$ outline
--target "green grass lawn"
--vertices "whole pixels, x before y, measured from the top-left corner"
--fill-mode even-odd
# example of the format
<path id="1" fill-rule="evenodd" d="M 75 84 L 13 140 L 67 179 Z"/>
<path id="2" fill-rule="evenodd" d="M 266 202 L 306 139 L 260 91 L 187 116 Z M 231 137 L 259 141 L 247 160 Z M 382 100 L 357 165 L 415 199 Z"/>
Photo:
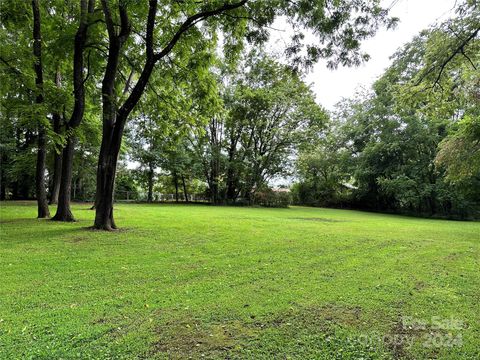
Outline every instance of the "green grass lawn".
<path id="1" fill-rule="evenodd" d="M 479 359 L 480 353 L 480 223 L 421 219 L 343 210 L 306 208 L 274 209 L 199 206 L 116 204 L 116 222 L 123 230 L 110 233 L 89 230 L 94 214 L 85 203 L 74 205 L 74 212 L 80 221 L 67 224 L 35 219 L 35 203 L 2 203 L 0 242 L 0 359 L 124 359 L 148 358 L 309 359 L 381 359 L 400 358 Z"/>

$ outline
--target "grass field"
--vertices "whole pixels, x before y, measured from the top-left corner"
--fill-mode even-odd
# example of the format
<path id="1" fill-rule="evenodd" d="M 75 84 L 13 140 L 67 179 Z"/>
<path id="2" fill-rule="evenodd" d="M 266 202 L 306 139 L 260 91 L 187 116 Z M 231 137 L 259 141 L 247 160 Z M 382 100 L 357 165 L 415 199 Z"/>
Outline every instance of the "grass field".
<path id="1" fill-rule="evenodd" d="M 124 359 L 148 358 L 311 359 L 383 359 L 400 358 L 479 359 L 480 353 L 480 223 L 421 219 L 342 210 L 305 208 L 273 209 L 169 205 L 116 205 L 116 220 L 122 231 L 110 233 L 89 230 L 94 214 L 85 204 L 74 205 L 74 212 L 80 222 L 67 224 L 35 219 L 35 203 L 2 203 L 0 242 L 0 359 Z"/>

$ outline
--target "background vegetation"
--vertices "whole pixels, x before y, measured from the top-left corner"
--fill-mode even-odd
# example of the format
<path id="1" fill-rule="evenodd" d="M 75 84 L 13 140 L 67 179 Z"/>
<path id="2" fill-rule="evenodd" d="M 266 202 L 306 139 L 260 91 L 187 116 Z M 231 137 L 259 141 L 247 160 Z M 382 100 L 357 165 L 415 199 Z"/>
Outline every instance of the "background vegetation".
<path id="1" fill-rule="evenodd" d="M 39 56 L 30 48 L 32 19 L 29 3 L 2 2 L 2 40 L 1 69 L 5 80 L 1 87 L 1 199 L 39 199 L 39 210 L 45 215 L 48 208 L 40 193 L 47 192 L 52 204 L 60 200 L 55 220 L 74 220 L 69 208 L 69 199 L 97 202 L 97 227 L 114 228 L 110 188 L 115 178 L 115 198 L 119 200 L 144 200 L 208 201 L 217 204 L 252 204 L 284 206 L 292 201 L 298 204 L 354 208 L 429 216 L 464 218 L 477 217 L 480 200 L 480 132 L 479 13 L 475 2 L 458 3 L 455 17 L 422 32 L 392 55 L 392 64 L 373 86 L 338 104 L 336 111 L 329 113 L 319 106 L 302 73 L 318 58 L 328 58 L 330 66 L 355 64 L 368 57 L 359 51 L 360 39 L 373 34 L 381 23 L 391 26 L 395 22 L 373 2 L 372 7 L 364 7 L 365 17 L 351 18 L 351 4 L 338 5 L 337 11 L 346 17 L 341 19 L 311 12 L 313 8 L 287 9 L 312 22 L 303 25 L 316 28 L 321 39 L 317 47 L 302 42 L 303 35 L 296 33 L 283 62 L 249 45 L 266 41 L 273 14 L 233 23 L 245 9 L 242 4 L 228 16 L 215 18 L 176 39 L 170 54 L 149 71 L 148 85 L 142 84 L 142 97 L 130 99 L 148 64 L 151 42 L 145 43 L 146 49 L 127 41 L 118 55 L 109 46 L 121 32 L 121 23 L 113 34 L 103 28 L 108 9 L 130 17 L 124 25 L 125 37 L 141 30 L 148 9 L 131 8 L 128 2 L 95 4 L 92 0 L 81 9 L 51 0 L 36 3 L 43 37 L 39 34 L 44 51 Z M 115 122 L 106 113 L 112 95 L 117 98 L 117 113 L 126 118 L 117 122 L 117 141 L 106 129 Z M 119 57 L 116 79 L 107 79 L 102 71 L 114 55 Z M 235 31 L 233 38 L 220 41 L 215 31 Z M 332 42 L 340 29 L 353 38 L 344 37 L 337 43 Z M 43 66 L 43 81 L 40 85 L 35 63 Z M 247 12 L 257 6 L 278 7 L 253 3 L 247 5 Z M 202 11 L 192 2 L 189 12 Z M 162 36 L 169 37 L 173 30 L 165 28 Z M 66 22 L 56 16 L 57 12 L 68 16 Z M 136 105 L 126 113 L 130 101 L 136 101 Z M 164 4 L 153 2 L 149 11 Z M 115 81 L 115 90 L 105 84 Z M 291 186 L 291 196 L 284 193 Z M 77 75 L 84 80 L 75 83 Z"/>

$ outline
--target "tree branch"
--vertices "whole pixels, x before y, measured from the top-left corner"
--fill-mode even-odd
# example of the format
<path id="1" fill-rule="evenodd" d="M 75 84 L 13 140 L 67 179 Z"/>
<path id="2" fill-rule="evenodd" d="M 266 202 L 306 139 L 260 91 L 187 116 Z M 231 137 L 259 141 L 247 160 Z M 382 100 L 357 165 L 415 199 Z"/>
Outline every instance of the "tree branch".
<path id="1" fill-rule="evenodd" d="M 155 54 L 154 59 L 156 61 L 160 60 L 169 53 L 180 39 L 183 33 L 187 31 L 198 22 L 203 20 L 209 17 L 217 15 L 222 13 L 226 11 L 232 10 L 240 7 L 246 4 L 248 0 L 242 0 L 238 2 L 231 4 L 226 4 L 216 9 L 208 11 L 201 12 L 194 15 L 188 18 L 180 27 L 174 35 L 168 44 L 159 53 Z"/>
<path id="2" fill-rule="evenodd" d="M 128 17 L 128 15 L 125 4 L 123 2 L 119 2 L 119 10 L 121 26 L 120 28 L 120 32 L 118 37 L 121 44 L 125 42 L 128 37 L 130 33 L 131 27 Z"/>
<path id="3" fill-rule="evenodd" d="M 464 51 L 464 47 L 472 40 L 476 37 L 480 30 L 480 28 L 478 28 L 463 41 L 460 44 L 446 60 L 441 64 L 439 73 L 438 74 L 434 82 L 434 86 L 439 84 L 442 75 L 445 68 L 453 59 L 458 53 L 462 53 Z"/>
<path id="4" fill-rule="evenodd" d="M 200 12 L 190 17 L 185 20 L 164 49 L 150 57 L 148 55 L 143 69 L 138 80 L 129 96 L 125 101 L 118 111 L 118 119 L 123 122 L 125 122 L 128 116 L 140 99 L 146 87 L 156 62 L 168 55 L 183 34 L 198 22 L 210 17 L 220 14 L 225 11 L 232 10 L 240 7 L 247 3 L 248 0 L 242 0 L 233 4 L 226 4 L 214 10 Z M 147 27 L 147 47 L 149 44 L 153 50 L 153 37 L 154 17 L 156 13 L 157 1 L 155 0 L 150 0 L 149 5 L 149 13 Z M 147 49 L 147 53 L 151 50 Z M 121 127 L 125 126 L 121 123 Z"/>
<path id="5" fill-rule="evenodd" d="M 153 44 L 153 35 L 155 23 L 155 19 L 157 7 L 157 0 L 150 0 L 149 12 L 148 13 L 146 32 L 146 40 L 145 38 L 146 44 L 146 51 L 147 59 L 153 60 L 154 55 Z"/>
<path id="6" fill-rule="evenodd" d="M 101 0 L 102 7 L 105 19 L 105 21 L 108 33 L 109 33 L 109 37 L 113 38 L 117 36 L 116 35 L 114 24 L 109 6 L 107 2 L 107 0 Z"/>
<path id="7" fill-rule="evenodd" d="M 14 74 L 19 75 L 23 75 L 20 70 L 19 70 L 12 65 L 7 60 L 0 56 L 0 61 L 10 69 Z"/>

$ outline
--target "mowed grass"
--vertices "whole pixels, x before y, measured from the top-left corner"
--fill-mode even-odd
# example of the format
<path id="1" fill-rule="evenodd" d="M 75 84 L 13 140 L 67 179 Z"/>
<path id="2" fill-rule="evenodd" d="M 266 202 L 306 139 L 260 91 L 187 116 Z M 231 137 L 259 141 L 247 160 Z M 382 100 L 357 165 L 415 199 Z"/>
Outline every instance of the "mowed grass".
<path id="1" fill-rule="evenodd" d="M 72 206 L 79 222 L 67 224 L 35 219 L 35 203 L 1 203 L 0 262 L 0 359 L 137 359 L 189 358 L 240 359 L 380 359 L 403 358 L 480 359 L 480 223 L 421 219 L 353 211 L 294 207 L 289 209 L 217 207 L 197 205 L 119 204 L 115 206 L 116 222 L 123 230 L 110 233 L 89 230 L 94 214 L 85 203 Z M 416 320 L 418 326 L 402 326 L 405 317 Z"/>

